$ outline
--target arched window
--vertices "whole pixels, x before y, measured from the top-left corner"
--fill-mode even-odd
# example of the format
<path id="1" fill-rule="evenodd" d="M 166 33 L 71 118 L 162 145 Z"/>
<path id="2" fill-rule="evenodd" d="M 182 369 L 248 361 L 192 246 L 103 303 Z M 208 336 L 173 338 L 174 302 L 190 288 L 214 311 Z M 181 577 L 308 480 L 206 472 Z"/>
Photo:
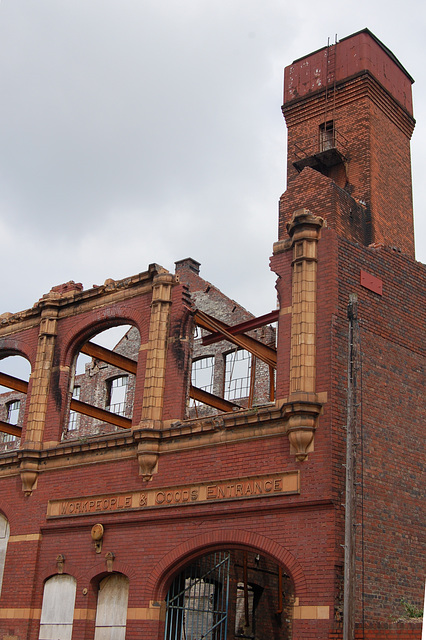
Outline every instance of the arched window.
<path id="1" fill-rule="evenodd" d="M 9 355 L 3 358 L 0 357 L 0 450 L 17 449 L 19 445 L 25 411 L 26 397 L 28 382 L 31 371 L 30 364 L 27 359 L 19 355 Z"/>
<path id="2" fill-rule="evenodd" d="M 76 582 L 75 578 L 69 575 L 62 574 L 53 576 L 45 582 L 43 596 L 43 600 L 40 624 L 39 640 L 71 640 L 72 635 L 76 590 Z"/>
<path id="3" fill-rule="evenodd" d="M 140 335 L 138 329 L 127 324 L 113 327 L 93 335 L 91 339 L 82 345 L 74 360 L 73 371 L 70 382 L 70 413 L 63 430 L 63 439 L 111 433 L 118 429 L 131 428 L 136 379 L 137 363 L 140 346 Z"/>
<path id="4" fill-rule="evenodd" d="M 6 555 L 7 548 L 9 536 L 9 524 L 7 519 L 0 513 L 0 595 L 1 593 Z"/>
<path id="5" fill-rule="evenodd" d="M 125 640 L 126 629 L 129 581 L 127 577 L 121 574 L 110 574 L 99 583 L 99 587 L 95 627 L 95 635 L 94 640 Z"/>

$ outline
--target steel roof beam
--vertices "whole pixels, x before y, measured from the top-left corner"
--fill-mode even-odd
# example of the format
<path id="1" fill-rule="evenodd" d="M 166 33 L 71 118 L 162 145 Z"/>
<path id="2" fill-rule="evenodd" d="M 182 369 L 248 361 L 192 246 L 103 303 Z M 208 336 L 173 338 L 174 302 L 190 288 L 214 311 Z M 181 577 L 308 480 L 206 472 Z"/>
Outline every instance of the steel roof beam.
<path id="1" fill-rule="evenodd" d="M 101 360 L 106 363 L 117 367 L 129 373 L 136 374 L 137 366 L 137 362 L 133 360 L 115 352 L 91 342 L 86 342 L 80 350 L 80 352 L 97 359 Z"/>
<path id="2" fill-rule="evenodd" d="M 196 310 L 194 314 L 194 320 L 196 324 L 203 328 L 212 332 L 216 332 L 221 334 L 223 338 L 236 345 L 248 351 L 260 359 L 267 364 L 276 368 L 277 362 L 277 354 L 276 350 L 245 334 L 239 334 L 233 335 L 230 331 L 232 327 L 212 317 L 200 310 Z"/>
<path id="3" fill-rule="evenodd" d="M 241 334 L 277 321 L 279 314 L 279 310 L 276 310 L 269 313 L 238 324 L 237 325 L 229 326 L 228 330 L 232 335 Z M 223 334 L 215 332 L 210 335 L 203 337 L 202 341 L 203 347 L 217 342 L 223 339 Z"/>
<path id="4" fill-rule="evenodd" d="M 127 418 L 83 402 L 76 399 L 71 399 L 70 408 L 73 411 L 108 423 L 117 426 L 121 428 L 128 429 L 132 427 L 132 420 Z"/>
<path id="5" fill-rule="evenodd" d="M 189 394 L 191 398 L 209 406 L 213 407 L 222 411 L 227 412 L 233 411 L 235 409 L 240 409 L 240 406 L 225 399 L 205 391 L 199 388 L 195 387 L 191 385 Z"/>
<path id="6" fill-rule="evenodd" d="M 14 377 L 5 373 L 0 373 L 0 384 L 6 387 L 22 393 L 26 394 L 28 390 L 28 382 Z"/>

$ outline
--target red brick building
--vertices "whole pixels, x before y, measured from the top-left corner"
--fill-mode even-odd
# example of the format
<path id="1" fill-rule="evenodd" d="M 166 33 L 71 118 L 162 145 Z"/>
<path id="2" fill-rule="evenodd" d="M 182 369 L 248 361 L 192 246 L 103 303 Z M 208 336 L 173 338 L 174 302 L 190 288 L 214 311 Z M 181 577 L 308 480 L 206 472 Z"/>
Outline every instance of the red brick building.
<path id="1" fill-rule="evenodd" d="M 420 608 L 424 586 L 423 474 L 425 268 L 414 260 L 411 188 L 410 139 L 414 126 L 411 99 L 411 78 L 392 53 L 366 29 L 295 62 L 286 69 L 283 112 L 288 126 L 288 186 L 280 201 L 279 232 L 270 266 L 277 275 L 279 309 L 256 319 L 200 277 L 198 265 L 192 258 L 178 262 L 175 275 L 154 264 L 138 275 L 85 291 L 73 282 L 54 288 L 28 311 L 0 316 L 0 358 L 23 356 L 32 368 L 28 382 L 0 373 L 0 382 L 10 390 L 2 397 L 0 429 L 6 434 L 0 458 L 0 640 L 234 639 L 421 638 L 421 622 L 408 619 L 401 600 Z M 96 345 L 96 335 L 116 325 L 130 328 L 114 350 Z M 89 357 L 84 374 L 74 371 L 80 353 Z M 277 345 L 271 323 L 277 321 Z"/>

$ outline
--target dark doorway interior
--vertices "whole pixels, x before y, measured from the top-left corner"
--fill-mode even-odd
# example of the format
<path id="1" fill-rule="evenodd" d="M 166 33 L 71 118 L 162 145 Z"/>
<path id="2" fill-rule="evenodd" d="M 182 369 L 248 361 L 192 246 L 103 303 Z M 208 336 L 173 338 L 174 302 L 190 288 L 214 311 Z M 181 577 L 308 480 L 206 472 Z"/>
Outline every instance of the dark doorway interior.
<path id="1" fill-rule="evenodd" d="M 167 597 L 167 613 L 165 633 L 165 640 L 236 640 L 240 639 L 265 640 L 291 640 L 291 616 L 294 599 L 294 587 L 291 579 L 284 569 L 269 558 L 255 551 L 233 550 L 231 551 L 217 551 L 198 558 L 186 567 L 173 581 Z"/>

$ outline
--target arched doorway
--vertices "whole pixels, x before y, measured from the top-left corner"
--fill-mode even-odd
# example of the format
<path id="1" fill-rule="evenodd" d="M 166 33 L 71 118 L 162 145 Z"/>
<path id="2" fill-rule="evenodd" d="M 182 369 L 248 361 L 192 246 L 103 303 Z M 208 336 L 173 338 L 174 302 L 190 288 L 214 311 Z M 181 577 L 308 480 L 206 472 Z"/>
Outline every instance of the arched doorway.
<path id="1" fill-rule="evenodd" d="M 225 550 L 214 552 L 198 557 L 185 567 L 174 579 L 168 591 L 166 602 L 166 623 L 164 640 L 236 640 L 240 639 L 267 640 L 289 640 L 291 636 L 291 617 L 294 600 L 294 585 L 286 571 L 272 559 L 255 550 Z"/>

